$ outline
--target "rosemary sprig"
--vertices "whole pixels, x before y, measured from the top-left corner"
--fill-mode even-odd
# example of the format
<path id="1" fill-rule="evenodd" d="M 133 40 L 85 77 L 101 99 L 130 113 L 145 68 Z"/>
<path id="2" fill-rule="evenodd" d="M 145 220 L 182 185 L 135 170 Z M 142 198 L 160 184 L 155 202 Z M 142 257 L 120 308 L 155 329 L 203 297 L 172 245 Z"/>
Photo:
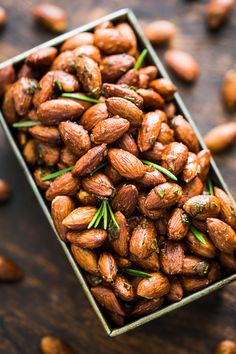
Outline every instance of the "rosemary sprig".
<path id="1" fill-rule="evenodd" d="M 33 127 L 34 126 L 41 125 L 41 122 L 39 121 L 27 121 L 23 122 L 18 122 L 13 124 L 12 126 L 15 128 Z"/>
<path id="2" fill-rule="evenodd" d="M 175 181 L 177 181 L 177 177 L 169 171 L 163 167 L 159 165 L 149 161 L 145 160 L 141 160 L 144 164 L 149 165 L 161 172 L 171 179 Z"/>
<path id="3" fill-rule="evenodd" d="M 110 215 L 110 217 L 112 221 L 116 226 L 118 229 L 119 227 L 119 226 L 116 220 L 113 212 L 107 199 L 104 199 L 101 204 L 93 218 L 89 224 L 87 228 L 89 229 L 93 228 L 91 227 L 97 228 L 101 220 L 103 219 L 103 226 L 104 230 L 107 230 L 108 224 L 108 212 Z"/>
<path id="4" fill-rule="evenodd" d="M 62 175 L 67 172 L 71 171 L 73 168 L 73 166 L 69 167 L 68 167 L 55 172 L 47 175 L 42 178 L 43 183 L 44 182 L 55 178 Z"/>
<path id="5" fill-rule="evenodd" d="M 92 176 L 98 171 L 107 165 L 107 162 L 104 162 L 102 163 L 95 168 L 90 174 L 90 176 Z"/>
<path id="6" fill-rule="evenodd" d="M 148 273 L 141 271 L 129 268 L 123 268 L 119 271 L 122 273 L 127 274 L 133 276 L 135 276 L 144 278 L 148 278 L 152 277 L 152 275 Z"/>
<path id="7" fill-rule="evenodd" d="M 134 69 L 139 70 L 148 52 L 148 50 L 146 49 L 144 49 L 139 56 L 134 66 Z"/>
<path id="8" fill-rule="evenodd" d="M 214 190 L 212 180 L 211 181 L 210 177 L 208 177 L 208 186 L 209 194 L 213 196 L 214 196 Z"/>
<path id="9" fill-rule="evenodd" d="M 204 238 L 200 232 L 193 226 L 191 224 L 190 229 L 190 230 L 198 240 L 200 243 L 205 244 L 206 244 L 206 242 Z"/>
<path id="10" fill-rule="evenodd" d="M 93 103 L 101 103 L 101 101 L 97 99 L 92 98 L 78 94 L 74 93 L 62 93 L 62 95 L 60 96 L 67 98 L 77 99 L 83 101 L 85 101 Z"/>
<path id="11" fill-rule="evenodd" d="M 115 226 L 119 229 L 119 226 L 116 220 L 113 212 L 111 207 L 109 203 L 107 203 L 108 209 L 109 212 L 112 220 Z"/>

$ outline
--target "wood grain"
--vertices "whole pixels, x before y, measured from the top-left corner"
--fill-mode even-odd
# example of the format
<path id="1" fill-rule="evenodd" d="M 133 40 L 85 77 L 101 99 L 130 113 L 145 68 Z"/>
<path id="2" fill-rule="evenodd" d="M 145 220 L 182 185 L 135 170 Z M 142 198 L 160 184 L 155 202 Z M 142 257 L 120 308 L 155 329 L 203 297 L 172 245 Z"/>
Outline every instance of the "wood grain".
<path id="1" fill-rule="evenodd" d="M 235 339 L 236 321 L 236 284 L 229 285 L 222 290 L 129 333 L 112 339 L 107 337 L 81 289 L 34 196 L 29 187 L 21 170 L 0 130 L 0 177 L 8 179 L 13 189 L 13 198 L 9 204 L 0 207 L 0 254 L 10 258 L 22 267 L 26 276 L 20 284 L 0 284 L 0 354 L 30 354 L 39 353 L 39 342 L 42 335 L 51 334 L 60 336 L 73 345 L 77 353 L 99 354 L 114 353 L 137 354 L 141 353 L 160 354 L 201 354 L 210 353 L 218 341 L 224 338 Z M 186 86 L 174 79 L 184 100 L 203 134 L 213 126 L 229 119 L 235 119 L 236 115 L 227 115 L 221 105 L 219 92 L 222 79 L 225 71 L 235 65 L 236 45 L 235 37 L 236 29 L 236 17 L 234 13 L 229 24 L 216 34 L 210 34 L 206 29 L 204 22 L 204 13 L 205 1 L 150 0 L 145 2 L 140 0 L 117 1 L 75 0 L 65 2 L 61 0 L 54 2 L 67 8 L 71 29 L 122 7 L 131 7 L 143 22 L 158 18 L 164 18 L 174 20 L 180 29 L 178 36 L 173 45 L 193 54 L 201 65 L 201 77 L 195 86 Z M 0 33 L 0 61 L 19 53 L 53 37 L 52 33 L 46 31 L 34 24 L 30 15 L 30 7 L 38 1 L 1 0 L 1 5 L 7 9 L 9 19 L 7 27 Z M 236 165 L 235 161 L 236 145 L 226 153 L 220 155 L 216 158 L 222 173 L 232 192 L 236 197 L 236 186 L 235 181 Z M 157 52 L 162 56 L 164 48 Z"/>

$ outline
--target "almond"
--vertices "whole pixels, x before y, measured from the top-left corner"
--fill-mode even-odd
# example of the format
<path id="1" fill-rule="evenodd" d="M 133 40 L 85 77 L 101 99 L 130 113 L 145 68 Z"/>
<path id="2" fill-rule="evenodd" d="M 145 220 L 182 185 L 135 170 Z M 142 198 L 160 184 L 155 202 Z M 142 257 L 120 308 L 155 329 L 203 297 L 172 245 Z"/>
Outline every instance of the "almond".
<path id="1" fill-rule="evenodd" d="M 55 58 L 57 54 L 57 49 L 54 47 L 49 47 L 45 48 L 42 48 L 38 49 L 34 52 L 27 56 L 26 61 L 25 61 L 27 65 L 32 67 L 35 68 L 43 66 L 50 66 Z"/>
<path id="2" fill-rule="evenodd" d="M 0 180 L 0 203 L 3 203 L 7 201 L 8 200 L 9 200 L 11 194 L 11 190 L 10 186 L 5 180 L 1 179 Z"/>
<path id="3" fill-rule="evenodd" d="M 168 79 L 164 78 L 160 78 L 150 82 L 149 86 L 153 89 L 166 100 L 168 100 L 172 99 L 177 89 L 175 85 Z"/>
<path id="4" fill-rule="evenodd" d="M 143 152 L 151 149 L 154 145 L 158 137 L 160 131 L 161 125 L 161 118 L 162 112 L 160 111 L 153 111 L 155 112 L 150 112 L 145 114 L 143 118 L 141 129 L 139 130 L 138 139 L 138 145 L 141 152 Z"/>
<path id="5" fill-rule="evenodd" d="M 176 26 L 172 22 L 165 20 L 158 20 L 151 22 L 145 27 L 144 32 L 147 37 L 151 42 L 152 43 L 156 45 L 161 45 L 165 44 L 169 42 L 175 37 L 176 33 Z"/>
<path id="6" fill-rule="evenodd" d="M 143 104 L 143 98 L 135 92 L 135 91 L 124 85 L 117 85 L 108 83 L 104 83 L 106 84 L 103 84 L 103 91 L 106 98 L 111 97 L 120 97 L 125 99 L 130 102 L 134 104 L 139 108 L 142 108 Z"/>
<path id="7" fill-rule="evenodd" d="M 158 271 L 160 268 L 159 258 L 157 253 L 156 252 L 152 252 L 151 255 L 145 258 L 140 259 L 140 258 L 136 256 L 131 254 L 130 257 L 133 263 L 137 264 L 140 267 L 146 270 L 151 271 Z"/>
<path id="8" fill-rule="evenodd" d="M 139 74 L 137 70 L 135 69 L 131 69 L 121 76 L 117 82 L 117 84 L 126 85 L 130 86 L 134 88 L 138 88 L 139 86 Z"/>
<path id="9" fill-rule="evenodd" d="M 118 171 L 120 175 L 129 179 L 135 179 L 140 178 L 143 176 L 145 171 L 142 162 L 136 157 L 127 151 L 125 151 L 121 149 L 111 148 L 108 152 L 108 157 L 109 161 L 114 168 Z"/>
<path id="10" fill-rule="evenodd" d="M 174 183 L 166 182 L 155 187 L 151 190 L 146 199 L 145 206 L 149 209 L 158 209 L 167 208 L 177 203 L 181 197 L 182 195 L 182 189 L 179 185 Z"/>
<path id="11" fill-rule="evenodd" d="M 18 80 L 18 81 L 14 83 L 13 88 L 13 99 L 15 107 L 16 112 L 21 116 L 25 115 L 29 110 L 31 106 L 33 94 L 37 85 L 37 81 L 29 78 L 22 78 Z"/>
<path id="12" fill-rule="evenodd" d="M 54 146 L 40 142 L 37 147 L 40 160 L 41 160 L 48 166 L 53 166 L 59 161 L 60 155 L 60 150 L 58 146 Z"/>
<path id="13" fill-rule="evenodd" d="M 71 150 L 74 155 L 80 156 L 82 155 L 90 149 L 91 145 L 90 139 L 87 131 L 84 129 L 82 125 L 78 125 L 77 123 L 76 123 L 68 121 L 60 123 L 59 128 L 60 133 L 63 140 L 66 146 Z"/>
<path id="14" fill-rule="evenodd" d="M 183 261 L 183 265 L 181 273 L 188 276 L 195 275 L 202 277 L 203 277 L 208 273 L 209 267 L 209 263 L 205 260 L 202 258 L 201 258 L 194 256 L 190 255 L 192 256 L 184 256 Z"/>
<path id="15" fill-rule="evenodd" d="M 114 82 L 117 80 L 125 73 L 134 66 L 135 62 L 135 59 L 131 56 L 127 54 L 123 53 L 124 54 L 118 54 L 104 57 L 101 62 L 100 64 L 100 68 L 102 76 L 103 82 Z"/>
<path id="16" fill-rule="evenodd" d="M 209 280 L 206 278 L 201 278 L 194 276 L 185 276 L 181 277 L 181 284 L 185 292 L 195 292 L 204 288 L 208 286 L 209 284 Z"/>
<path id="17" fill-rule="evenodd" d="M 115 214 L 115 218 L 118 224 L 119 228 L 109 228 L 109 240 L 115 253 L 119 255 L 121 257 L 127 257 L 128 255 L 129 232 L 129 229 L 126 220 L 125 216 L 119 211 L 118 210 Z"/>
<path id="18" fill-rule="evenodd" d="M 141 299 L 135 306 L 133 310 L 130 315 L 130 317 L 135 317 L 133 318 L 145 316 L 158 310 L 163 303 L 163 298 L 156 298 L 149 300 Z"/>
<path id="19" fill-rule="evenodd" d="M 137 294 L 140 296 L 148 299 L 159 298 L 163 296 L 169 292 L 170 286 L 169 282 L 166 276 L 159 272 L 154 272 L 156 273 L 151 273 L 151 277 L 140 281 L 137 288 Z"/>
<path id="20" fill-rule="evenodd" d="M 162 109 L 164 104 L 164 99 L 156 92 L 151 89 L 146 89 L 140 88 L 137 90 L 137 94 L 141 96 L 143 99 L 143 105 L 145 108 L 147 107 L 155 109 Z"/>
<path id="21" fill-rule="evenodd" d="M 99 103 L 92 106 L 85 111 L 81 117 L 80 122 L 80 123 L 87 131 L 91 131 L 95 126 L 97 124 L 101 121 L 102 121 L 108 118 L 108 114 L 107 107 L 105 103 Z"/>
<path id="22" fill-rule="evenodd" d="M 167 241 L 161 249 L 160 258 L 161 269 L 162 269 L 164 273 L 172 275 L 173 274 L 178 274 L 182 272 L 184 256 L 184 252 L 182 247 L 180 243 L 171 241 Z"/>
<path id="23" fill-rule="evenodd" d="M 4 116 L 5 120 L 6 118 L 7 123 L 11 125 L 17 121 L 17 114 L 14 103 L 13 98 L 14 85 L 9 85 L 6 89 L 6 91 L 3 100 L 2 109 Z"/>
<path id="24" fill-rule="evenodd" d="M 210 150 L 214 153 L 217 153 L 222 151 L 229 147 L 235 140 L 236 138 L 236 122 L 231 121 L 233 122 L 228 122 L 215 127 L 206 134 L 204 138 L 205 143 Z"/>
<path id="25" fill-rule="evenodd" d="M 83 55 L 84 56 L 80 55 L 82 56 L 77 57 L 77 75 L 83 87 L 84 91 L 89 93 L 94 97 L 99 97 L 101 91 L 102 83 L 101 73 L 97 63 L 93 60 L 90 58 Z"/>
<path id="26" fill-rule="evenodd" d="M 54 78 L 54 83 L 53 81 L 54 87 L 54 91 L 59 91 L 60 94 L 61 89 L 65 92 L 72 92 L 77 91 L 80 87 L 79 83 L 75 76 L 60 70 L 57 70 L 53 72 Z M 59 84 L 59 88 L 58 86 Z"/>
<path id="27" fill-rule="evenodd" d="M 121 316 L 125 316 L 125 314 L 113 291 L 107 287 L 105 286 L 100 285 L 92 288 L 91 287 L 91 291 L 94 296 L 96 299 L 105 309 L 117 314 Z"/>
<path id="28" fill-rule="evenodd" d="M 93 205 L 91 206 L 96 206 L 98 203 L 98 198 L 95 196 L 94 196 L 87 192 L 82 189 L 80 189 L 78 193 L 76 195 L 76 199 L 82 204 L 86 206 Z"/>
<path id="29" fill-rule="evenodd" d="M 221 266 L 218 261 L 212 260 L 209 267 L 207 275 L 207 279 L 208 279 L 210 284 L 211 284 L 222 278 L 222 270 Z"/>
<path id="30" fill-rule="evenodd" d="M 218 0 L 211 0 L 208 4 L 206 10 L 206 18 L 209 28 L 213 29 L 218 29 L 228 18 L 234 7 L 234 0 L 228 0 L 224 1 Z"/>
<path id="31" fill-rule="evenodd" d="M 39 156 L 38 155 L 38 150 L 36 140 L 32 139 L 30 139 L 25 145 L 23 149 L 23 155 L 25 159 L 28 164 L 32 165 L 36 164 L 37 161 Z"/>
<path id="32" fill-rule="evenodd" d="M 214 187 L 214 194 L 218 199 L 221 205 L 221 216 L 222 220 L 228 224 L 233 228 L 236 229 L 236 207 L 234 203 L 230 197 L 221 189 L 217 187 Z"/>
<path id="33" fill-rule="evenodd" d="M 1 5 L 0 7 L 0 28 L 1 28 L 6 24 L 7 20 L 7 15 L 5 10 Z"/>
<path id="34" fill-rule="evenodd" d="M 101 163 L 105 156 L 106 156 L 107 152 L 106 144 L 102 144 L 91 149 L 78 160 L 75 165 L 72 171 L 72 174 L 76 176 L 83 176 L 91 172 Z"/>
<path id="35" fill-rule="evenodd" d="M 145 203 L 146 199 L 146 195 L 142 193 L 142 194 L 139 195 L 138 202 L 138 206 L 139 210 L 143 216 L 147 217 L 152 220 L 156 220 L 162 217 L 165 213 L 166 212 L 162 209 L 158 210 L 150 210 L 146 208 Z"/>
<path id="36" fill-rule="evenodd" d="M 175 175 L 178 175 L 184 168 L 187 162 L 188 156 L 188 149 L 184 144 L 176 142 L 171 142 L 173 143 L 168 144 L 164 150 L 162 154 L 162 160 L 161 165 Z"/>
<path id="37" fill-rule="evenodd" d="M 138 127 L 140 126 L 143 118 L 143 113 L 135 104 L 128 100 L 124 98 L 120 97 L 110 97 L 105 101 L 109 112 L 114 115 L 118 115 L 126 119 L 130 122 L 131 126 Z"/>
<path id="38" fill-rule="evenodd" d="M 117 116 L 103 120 L 96 124 L 92 131 L 91 137 L 91 141 L 95 144 L 100 144 L 105 143 L 110 144 L 119 139 L 129 128 L 130 124 L 128 120 L 118 117 L 120 116 Z"/>
<path id="39" fill-rule="evenodd" d="M 138 191 L 135 185 L 131 184 L 123 184 L 118 188 L 114 197 L 112 201 L 112 208 L 116 211 L 120 211 L 126 216 L 130 216 L 134 211 L 136 207 L 138 199 Z"/>
<path id="40" fill-rule="evenodd" d="M 82 206 L 84 207 L 79 207 L 73 210 L 63 221 L 63 225 L 70 229 L 80 231 L 86 228 L 89 224 L 95 215 L 97 211 L 97 208 L 89 206 Z"/>
<path id="41" fill-rule="evenodd" d="M 130 301 L 134 300 L 135 296 L 133 288 L 131 283 L 122 275 L 117 275 L 113 285 L 113 289 L 116 295 L 120 298 L 125 301 Z"/>
<path id="42" fill-rule="evenodd" d="M 168 237 L 170 240 L 177 241 L 183 238 L 187 235 L 189 227 L 190 222 L 187 216 L 183 210 L 179 208 L 175 208 L 177 209 L 174 209 L 170 218 L 168 222 L 167 229 Z"/>
<path id="43" fill-rule="evenodd" d="M 169 50 L 165 53 L 164 58 L 166 63 L 177 76 L 184 81 L 191 83 L 197 79 L 200 73 L 199 66 L 193 57 L 189 54 L 183 51 L 172 49 L 170 50 Z"/>
<path id="44" fill-rule="evenodd" d="M 158 142 L 155 142 L 152 149 L 149 150 L 142 153 L 142 155 L 144 158 L 153 162 L 159 162 L 161 159 L 162 154 L 165 148 L 165 147 L 162 143 Z"/>
<path id="45" fill-rule="evenodd" d="M 234 70 L 228 70 L 225 75 L 222 86 L 222 95 L 224 104 L 226 109 L 230 112 L 234 110 L 236 106 L 236 71 Z"/>
<path id="46" fill-rule="evenodd" d="M 69 215 L 74 209 L 75 205 L 73 201 L 70 197 L 66 196 L 57 196 L 52 200 L 51 207 L 51 212 L 53 221 L 56 229 L 61 239 L 64 241 L 66 240 L 66 234 L 67 230 L 65 226 L 62 223 L 63 219 Z"/>
<path id="47" fill-rule="evenodd" d="M 188 158 L 185 166 L 181 173 L 180 178 L 186 183 L 188 183 L 192 181 L 196 176 L 198 172 L 198 168 L 199 168 L 197 155 L 193 153 L 189 152 L 188 154 Z"/>
<path id="48" fill-rule="evenodd" d="M 104 172 L 113 184 L 113 185 L 117 185 L 122 181 L 122 177 L 111 165 L 107 165 L 104 169 Z"/>
<path id="49" fill-rule="evenodd" d="M 54 89 L 54 73 L 51 71 L 49 71 L 43 76 L 39 82 L 38 87 L 36 87 L 33 98 L 33 103 L 35 107 L 37 107 L 42 103 L 47 101 L 51 99 L 53 95 Z"/>
<path id="50" fill-rule="evenodd" d="M 117 268 L 116 263 L 114 258 L 111 254 L 107 252 L 102 252 L 99 258 L 98 264 L 100 273 L 103 279 L 107 282 L 112 282 L 115 280 L 117 272 Z"/>
<path id="51" fill-rule="evenodd" d="M 150 66 L 145 66 L 147 67 L 140 68 L 139 73 L 143 75 L 146 75 L 148 77 L 149 81 L 151 81 L 155 79 L 157 77 L 158 71 L 157 67 L 153 65 L 148 65 Z"/>
<path id="52" fill-rule="evenodd" d="M 207 221 L 207 228 L 209 235 L 210 238 L 214 244 L 218 249 L 224 253 L 227 253 L 232 254 L 236 249 L 236 234 L 234 230 L 229 225 L 222 221 L 216 218 L 208 218 Z"/>
<path id="53" fill-rule="evenodd" d="M 204 220 L 210 217 L 214 217 L 218 215 L 221 209 L 219 200 L 214 196 L 206 195 L 198 195 L 187 200 L 183 206 L 183 208 L 186 212 L 186 213 L 192 217 L 196 218 L 198 220 Z"/>
<path id="54" fill-rule="evenodd" d="M 116 54 L 128 52 L 129 49 L 131 49 L 132 45 L 131 39 L 127 37 L 118 30 L 114 28 L 107 28 L 105 29 L 98 29 L 95 31 L 94 40 L 95 45 L 103 52 L 108 55 L 111 54 Z"/>
<path id="55" fill-rule="evenodd" d="M 95 61 L 95 62 L 100 63 L 101 59 L 101 54 L 99 50 L 96 46 L 89 44 L 84 44 L 86 45 L 82 45 L 74 49 L 73 51 L 77 57 L 78 56 L 84 55 L 90 58 Z"/>
<path id="56" fill-rule="evenodd" d="M 224 267 L 230 269 L 228 270 L 236 271 L 236 257 L 235 259 L 234 255 L 229 254 L 221 253 L 219 257 L 219 259 L 221 263 Z"/>
<path id="57" fill-rule="evenodd" d="M 51 144 L 57 144 L 61 142 L 61 138 L 59 132 L 59 131 L 56 127 L 52 127 L 48 126 L 37 125 L 28 129 L 28 131 L 31 135 L 32 137 L 41 142 Z"/>
<path id="58" fill-rule="evenodd" d="M 114 192 L 114 187 L 107 176 L 105 174 L 101 173 L 97 173 L 92 176 L 86 177 L 82 179 L 82 185 L 83 189 L 89 193 L 102 197 L 107 197 L 111 196 Z"/>
<path id="59" fill-rule="evenodd" d="M 37 21 L 45 27 L 54 32 L 63 32 L 67 27 L 67 18 L 66 14 L 64 10 L 58 6 L 51 4 L 46 3 L 42 3 L 38 5 L 33 7 L 31 11 L 33 16 L 35 19 Z"/>
<path id="60" fill-rule="evenodd" d="M 207 177 L 210 167 L 211 154 L 209 150 L 203 150 L 199 152 L 197 156 L 198 158 L 199 167 L 198 170 L 198 177 L 204 182 Z"/>
<path id="61" fill-rule="evenodd" d="M 97 275 L 99 274 L 98 266 L 97 257 L 94 251 L 87 249 L 82 248 L 72 244 L 71 246 L 71 250 L 74 257 L 76 261 L 82 269 L 92 274 Z"/>
<path id="62" fill-rule="evenodd" d="M 77 67 L 76 60 L 76 56 L 74 52 L 70 50 L 67 50 L 67 51 L 60 53 L 54 60 L 51 67 L 51 70 L 60 70 L 73 74 L 77 73 L 76 72 L 76 65 Z"/>
<path id="63" fill-rule="evenodd" d="M 156 250 L 157 248 L 156 232 L 155 227 L 153 222 L 147 219 L 143 219 L 139 225 L 135 228 L 132 234 L 130 241 L 129 249 L 132 254 L 141 259 L 150 256 L 150 254 Z"/>
<path id="64" fill-rule="evenodd" d="M 40 105 L 37 111 L 38 117 L 38 118 L 43 124 L 48 125 L 54 125 L 61 122 L 61 121 L 72 120 L 77 118 L 83 113 L 84 109 L 82 105 L 80 103 L 70 99 L 62 99 L 58 98 L 60 99 L 55 99 L 47 101 L 41 104 Z"/>
<path id="65" fill-rule="evenodd" d="M 41 339 L 40 344 L 40 350 L 41 350 L 43 354 L 58 354 L 56 353 L 65 354 L 75 354 L 74 350 L 65 342 L 61 339 L 53 336 L 45 336 Z"/>
<path id="66" fill-rule="evenodd" d="M 135 140 L 131 134 L 127 133 L 126 133 L 116 142 L 116 146 L 119 148 L 129 152 L 137 157 L 139 153 L 137 145 L 135 141 Z"/>
<path id="67" fill-rule="evenodd" d="M 69 167 L 74 166 L 78 158 L 76 155 L 74 155 L 66 146 L 62 148 L 60 154 L 60 162 L 64 164 L 64 165 Z"/>
<path id="68" fill-rule="evenodd" d="M 1 69 L 0 70 L 0 97 L 4 94 L 8 86 L 9 85 L 13 83 L 15 79 L 15 71 L 13 65 L 10 65 L 6 66 Z"/>
<path id="69" fill-rule="evenodd" d="M 183 291 L 182 286 L 180 282 L 177 277 L 174 276 L 170 281 L 170 288 L 169 292 L 166 296 L 167 300 L 171 302 L 176 302 L 180 301 L 183 297 Z"/>
<path id="70" fill-rule="evenodd" d="M 204 244 L 199 241 L 192 232 L 189 231 L 187 235 L 187 240 L 186 240 L 188 247 L 192 253 L 207 258 L 212 258 L 216 256 L 216 249 L 215 247 L 206 234 L 201 233 L 201 236 L 204 238 L 205 242 Z"/>
<path id="71" fill-rule="evenodd" d="M 174 118 L 171 124 L 174 131 L 177 139 L 188 147 L 191 152 L 198 153 L 199 151 L 199 144 L 198 139 L 195 133 L 195 132 L 189 122 L 180 115 L 179 115 L 175 117 Z"/>
<path id="72" fill-rule="evenodd" d="M 129 55 L 135 56 L 137 53 L 137 41 L 136 36 L 133 30 L 129 24 L 125 22 L 124 22 L 117 24 L 116 28 L 121 34 L 123 36 L 129 39 L 130 44 L 131 42 L 131 47 L 128 52 Z"/>
<path id="73" fill-rule="evenodd" d="M 89 32 L 81 32 L 83 33 L 79 33 L 74 36 L 70 37 L 69 39 L 65 40 L 60 49 L 62 52 L 67 51 L 73 50 L 78 47 L 84 45 L 93 45 L 94 43 L 94 34 Z"/>
<path id="74" fill-rule="evenodd" d="M 80 182 L 78 178 L 72 176 L 71 172 L 67 172 L 60 176 L 55 179 L 51 184 L 46 193 L 46 198 L 47 200 L 51 200 L 55 198 L 56 196 L 63 195 L 71 196 L 75 194 L 77 194 L 76 193 L 80 187 Z"/>
<path id="75" fill-rule="evenodd" d="M 162 122 L 161 125 L 160 132 L 158 138 L 158 142 L 165 145 L 169 144 L 174 141 L 174 132 L 166 122 Z"/>
<path id="76" fill-rule="evenodd" d="M 13 263 L 9 260 L 2 256 L 0 256 L 0 280 L 3 281 L 19 281 L 22 277 L 22 273 L 19 267 Z"/>

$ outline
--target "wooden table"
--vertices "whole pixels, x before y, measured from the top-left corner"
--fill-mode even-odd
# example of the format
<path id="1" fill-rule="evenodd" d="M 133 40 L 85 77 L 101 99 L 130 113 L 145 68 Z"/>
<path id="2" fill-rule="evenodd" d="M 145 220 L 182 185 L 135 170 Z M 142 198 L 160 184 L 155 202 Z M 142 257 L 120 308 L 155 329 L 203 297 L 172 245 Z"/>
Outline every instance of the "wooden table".
<path id="1" fill-rule="evenodd" d="M 229 285 L 222 290 L 129 333 L 113 339 L 108 338 L 87 301 L 60 247 L 23 175 L 17 162 L 1 131 L 0 132 L 0 177 L 8 179 L 13 189 L 13 198 L 8 205 L 0 207 L 0 254 L 9 257 L 23 268 L 25 276 L 21 284 L 0 284 L 0 354 L 30 354 L 39 353 L 39 343 L 41 336 L 51 333 L 64 338 L 77 349 L 77 353 L 98 354 L 145 354 L 209 354 L 217 342 L 224 338 L 235 339 L 236 319 L 236 284 Z M 216 34 L 209 34 L 204 23 L 204 13 L 205 1 L 163 0 L 138 1 L 132 0 L 127 1 L 84 0 L 62 1 L 55 1 L 68 9 L 71 29 L 117 9 L 130 6 L 139 18 L 145 20 L 164 18 L 174 20 L 181 30 L 173 46 L 191 52 L 201 65 L 201 77 L 195 86 L 186 86 L 177 82 L 179 90 L 203 134 L 212 126 L 236 117 L 225 114 L 220 103 L 219 91 L 224 72 L 235 64 L 236 44 L 235 38 L 236 28 L 236 18 L 235 13 L 228 25 Z M 9 16 L 8 26 L 1 34 L 0 45 L 0 61 L 53 37 L 54 35 L 34 25 L 30 15 L 30 7 L 38 1 L 2 0 L 0 4 L 7 8 Z M 236 165 L 235 161 L 236 145 L 232 149 L 216 158 L 224 177 L 235 197 L 236 187 L 235 181 Z M 163 50 L 157 50 L 161 55 Z"/>

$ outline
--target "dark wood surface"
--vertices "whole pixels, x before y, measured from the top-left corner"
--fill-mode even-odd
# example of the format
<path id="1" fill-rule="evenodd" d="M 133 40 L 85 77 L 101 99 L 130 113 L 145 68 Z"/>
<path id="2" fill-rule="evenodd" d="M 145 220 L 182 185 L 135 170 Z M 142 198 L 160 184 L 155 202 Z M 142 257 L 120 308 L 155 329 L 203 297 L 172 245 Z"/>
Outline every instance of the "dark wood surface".
<path id="1" fill-rule="evenodd" d="M 11 184 L 13 191 L 13 197 L 10 203 L 0 207 L 0 254 L 9 257 L 22 267 L 25 275 L 24 280 L 18 284 L 0 284 L 0 354 L 30 354 L 39 353 L 39 343 L 41 336 L 51 333 L 64 338 L 76 349 L 76 353 L 101 354 L 144 354 L 203 354 L 211 353 L 216 343 L 223 338 L 236 339 L 236 284 L 229 285 L 222 290 L 129 333 L 112 339 L 108 338 L 85 297 L 60 247 L 23 175 L 21 170 L 0 129 L 0 177 L 7 179 Z M 184 100 L 203 134 L 211 127 L 221 122 L 236 118 L 236 115 L 227 115 L 222 108 L 219 92 L 222 78 L 225 71 L 235 65 L 236 49 L 236 13 L 232 17 L 230 23 L 217 34 L 209 34 L 204 24 L 204 9 L 206 2 L 199 1 L 169 0 L 127 1 L 83 0 L 63 1 L 54 1 L 68 9 L 71 29 L 122 7 L 131 7 L 140 19 L 147 21 L 151 19 L 164 18 L 174 20 L 180 29 L 178 36 L 173 45 L 178 48 L 185 49 L 194 55 L 201 65 L 201 77 L 195 86 L 186 86 L 176 81 Z M 38 1 L 1 0 L 1 5 L 6 7 L 9 17 L 8 25 L 0 35 L 0 61 L 6 59 L 53 37 L 53 35 L 35 25 L 30 16 L 30 7 Z M 222 173 L 234 196 L 236 196 L 235 171 L 236 145 L 227 152 L 216 158 Z M 157 52 L 162 56 L 163 49 Z"/>

